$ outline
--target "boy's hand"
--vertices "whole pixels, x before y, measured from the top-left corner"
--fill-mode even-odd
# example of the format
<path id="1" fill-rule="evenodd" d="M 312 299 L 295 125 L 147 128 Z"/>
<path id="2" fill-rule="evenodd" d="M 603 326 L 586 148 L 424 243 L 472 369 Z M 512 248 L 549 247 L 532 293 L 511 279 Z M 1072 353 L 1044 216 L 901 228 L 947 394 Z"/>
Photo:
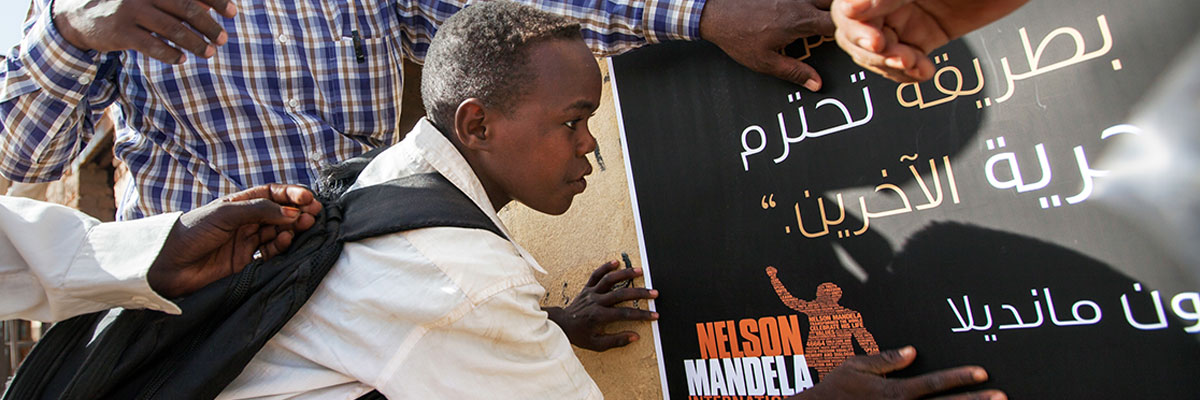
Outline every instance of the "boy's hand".
<path id="1" fill-rule="evenodd" d="M 658 319 L 658 313 L 627 307 L 615 307 L 616 304 L 633 300 L 657 298 L 657 290 L 630 287 L 613 290 L 614 285 L 641 276 L 641 268 L 619 269 L 620 263 L 612 260 L 595 270 L 582 291 L 566 308 L 550 307 L 542 308 L 549 314 L 549 318 L 561 327 L 573 345 L 598 352 L 627 345 L 638 339 L 638 335 L 630 330 L 609 335 L 603 330 L 609 323 L 621 321 L 649 321 Z"/>
<path id="2" fill-rule="evenodd" d="M 834 0 L 831 12 L 833 20 L 837 26 L 836 41 L 859 65 L 897 82 L 925 81 L 933 77 L 934 67 L 927 54 L 938 47 L 1005 16 L 1025 4 L 1027 0 Z"/>
<path id="3" fill-rule="evenodd" d="M 884 374 L 905 368 L 915 360 L 916 352 L 911 346 L 896 350 L 888 350 L 875 355 L 862 355 L 849 359 L 824 377 L 820 383 L 792 398 L 793 400 L 814 399 L 830 400 L 853 399 L 916 399 L 961 387 L 981 383 L 987 380 L 987 373 L 983 368 L 975 366 L 961 367 L 933 372 L 910 378 L 887 379 Z M 984 391 L 940 397 L 937 399 L 954 400 L 976 399 L 981 400 L 1003 400 L 1008 399 L 1004 393 L 994 390 Z"/>
<path id="4" fill-rule="evenodd" d="M 700 37 L 717 45 L 733 59 L 752 70 L 802 85 L 813 92 L 821 88 L 821 80 L 817 72 L 810 66 L 793 58 L 781 54 L 781 49 L 800 38 L 815 35 L 831 36 L 835 30 L 829 14 L 831 0 L 708 0 L 702 12 L 700 23 Z"/>
<path id="5" fill-rule="evenodd" d="M 295 234 L 311 227 L 322 206 L 308 189 L 295 185 L 270 184 L 256 187 L 228 196 L 183 214 L 169 233 L 158 256 L 149 270 L 147 279 L 152 289 L 164 297 L 171 298 L 191 293 L 210 283 L 240 271 L 251 261 L 254 254 L 258 251 L 264 259 L 272 257 L 285 250 L 290 245 Z"/>
<path id="6" fill-rule="evenodd" d="M 223 17 L 230 18 L 236 15 L 237 9 L 232 0 L 56 0 L 53 5 L 53 23 L 67 42 L 79 49 L 103 52 L 133 50 L 167 63 L 178 64 L 184 61 L 185 57 L 178 47 L 205 58 L 211 57 L 216 51 L 214 46 L 224 45 L 228 38 L 227 33 L 208 13 L 211 8 Z"/>

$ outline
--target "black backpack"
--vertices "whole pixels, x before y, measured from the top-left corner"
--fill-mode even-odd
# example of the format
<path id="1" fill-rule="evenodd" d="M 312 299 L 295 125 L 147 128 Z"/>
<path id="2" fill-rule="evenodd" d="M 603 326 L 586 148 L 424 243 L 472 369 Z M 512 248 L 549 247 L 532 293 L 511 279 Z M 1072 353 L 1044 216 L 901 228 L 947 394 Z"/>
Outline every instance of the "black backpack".
<path id="1" fill-rule="evenodd" d="M 341 194 L 381 148 L 326 170 L 321 198 L 324 208 L 313 227 L 297 236 L 288 250 L 265 262 L 254 261 L 241 272 L 174 301 L 184 312 L 177 316 L 149 310 L 125 310 L 93 340 L 97 324 L 107 311 L 78 316 L 53 326 L 20 367 L 3 398 L 7 400 L 47 399 L 213 399 L 237 376 L 268 340 L 277 333 L 309 298 L 341 254 L 344 243 L 422 227 L 445 226 L 481 229 L 505 236 L 469 198 L 438 173 L 411 176 Z M 384 398 L 377 392 L 370 392 L 361 398 Z"/>

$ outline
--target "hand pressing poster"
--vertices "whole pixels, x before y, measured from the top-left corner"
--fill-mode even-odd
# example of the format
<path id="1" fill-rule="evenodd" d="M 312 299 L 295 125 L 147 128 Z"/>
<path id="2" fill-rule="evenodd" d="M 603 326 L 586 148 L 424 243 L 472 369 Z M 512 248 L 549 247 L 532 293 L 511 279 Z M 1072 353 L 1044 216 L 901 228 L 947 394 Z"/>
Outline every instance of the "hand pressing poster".
<path id="1" fill-rule="evenodd" d="M 992 377 L 984 387 L 1001 388 L 1013 398 L 1196 398 L 1200 390 L 1200 288 L 1187 272 L 1198 268 L 1167 256 L 1147 227 L 1099 203 L 1097 185 L 1112 173 L 1096 163 L 1112 146 L 1145 139 L 1144 128 L 1128 121 L 1132 107 L 1196 35 L 1200 4 L 1192 0 L 1033 2 L 1008 17 L 933 52 L 935 79 L 919 84 L 897 84 L 858 68 L 829 38 L 808 38 L 786 50 L 822 72 L 825 87 L 818 93 L 744 69 L 707 43 L 678 43 L 639 50 L 611 60 L 648 285 L 663 293 L 652 305 L 662 315 L 655 328 L 665 398 L 782 398 L 812 387 L 847 358 L 911 344 L 919 351 L 915 365 L 893 376 L 906 376 L 962 365 L 983 365 Z"/>

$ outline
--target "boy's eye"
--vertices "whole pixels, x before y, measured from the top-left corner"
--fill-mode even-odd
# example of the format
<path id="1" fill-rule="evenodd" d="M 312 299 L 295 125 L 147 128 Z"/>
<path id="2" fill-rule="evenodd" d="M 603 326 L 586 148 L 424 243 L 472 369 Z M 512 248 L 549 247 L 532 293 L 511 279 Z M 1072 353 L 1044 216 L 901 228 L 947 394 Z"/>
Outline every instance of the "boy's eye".
<path id="1" fill-rule="evenodd" d="M 584 122 L 588 118 L 592 117 L 596 114 L 592 113 L 586 117 L 564 122 L 564 126 L 565 126 L 572 130 L 576 130 L 579 124 Z"/>

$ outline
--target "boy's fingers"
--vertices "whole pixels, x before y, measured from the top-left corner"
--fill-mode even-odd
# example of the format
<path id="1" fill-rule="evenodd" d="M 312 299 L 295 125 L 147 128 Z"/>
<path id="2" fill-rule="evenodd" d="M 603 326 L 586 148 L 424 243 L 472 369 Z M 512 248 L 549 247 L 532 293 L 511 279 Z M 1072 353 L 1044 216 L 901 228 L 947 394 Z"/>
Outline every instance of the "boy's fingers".
<path id="1" fill-rule="evenodd" d="M 609 272 L 604 275 L 595 286 L 596 292 L 601 294 L 609 292 L 615 285 L 623 281 L 633 279 L 641 275 L 641 268 L 627 268 Z"/>
<path id="2" fill-rule="evenodd" d="M 650 311 L 626 307 L 610 307 L 605 309 L 599 315 L 599 319 L 605 324 L 614 322 L 625 321 L 652 321 L 658 319 L 658 313 Z"/>
<path id="3" fill-rule="evenodd" d="M 646 299 L 653 299 L 657 297 L 658 292 L 654 290 L 642 288 L 624 288 L 611 291 L 601 296 L 599 303 L 606 306 L 610 306 L 628 301 Z"/>
<path id="4" fill-rule="evenodd" d="M 634 341 L 638 340 L 639 336 L 635 333 L 631 331 L 626 331 L 613 334 L 605 334 L 594 336 L 591 340 L 590 349 L 594 351 L 604 351 L 613 348 L 626 346 Z"/>
<path id="5" fill-rule="evenodd" d="M 605 276 L 611 271 L 615 269 L 619 266 L 619 262 L 615 261 L 609 261 L 594 270 L 584 287 L 595 287 L 601 280 Z"/>

